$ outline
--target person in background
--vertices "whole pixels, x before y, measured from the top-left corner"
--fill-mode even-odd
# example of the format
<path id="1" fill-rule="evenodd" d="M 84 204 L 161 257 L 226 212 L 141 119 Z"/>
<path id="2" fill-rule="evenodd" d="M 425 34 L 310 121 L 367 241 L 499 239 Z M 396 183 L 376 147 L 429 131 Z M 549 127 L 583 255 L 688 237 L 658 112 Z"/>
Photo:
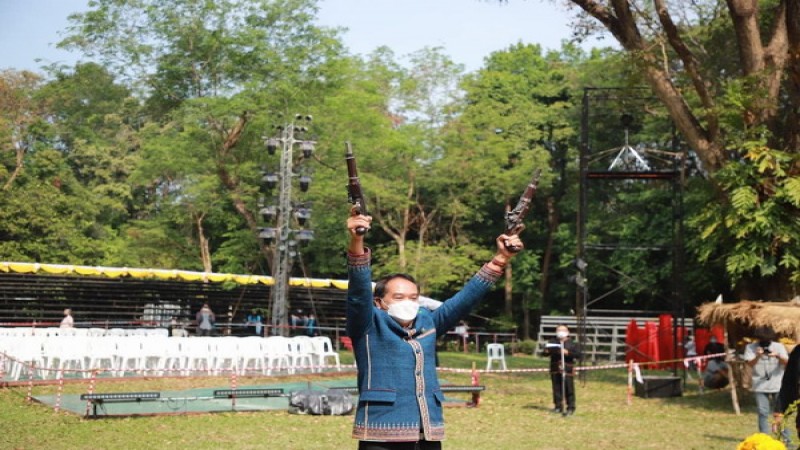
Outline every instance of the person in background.
<path id="1" fill-rule="evenodd" d="M 696 344 L 694 340 L 691 336 L 685 336 L 683 344 L 685 358 L 693 358 L 697 356 Z M 688 367 L 689 371 L 687 374 L 687 378 L 692 379 L 691 374 L 697 370 L 697 365 L 695 360 L 691 360 Z"/>
<path id="2" fill-rule="evenodd" d="M 788 354 L 783 344 L 774 341 L 776 336 L 773 330 L 767 326 L 756 329 L 754 335 L 758 340 L 747 345 L 744 354 L 744 359 L 752 369 L 752 388 L 755 398 L 758 416 L 758 428 L 761 433 L 770 434 L 772 428 L 769 421 L 770 417 L 775 410 L 777 397 L 780 390 L 785 368 L 788 362 Z M 786 444 L 790 441 L 789 430 L 785 428 L 783 437 Z"/>
<path id="3" fill-rule="evenodd" d="M 262 336 L 263 329 L 262 318 L 257 309 L 253 308 L 246 318 L 246 322 L 245 325 L 249 335 Z"/>
<path id="4" fill-rule="evenodd" d="M 371 217 L 357 214 L 353 209 L 347 223 L 350 239 L 347 255 L 348 277 L 346 312 L 346 331 L 352 342 L 356 361 L 359 399 L 354 421 L 352 437 L 359 440 L 358 450 L 439 450 L 444 437 L 443 396 L 435 367 L 436 337 L 444 335 L 473 309 L 503 275 L 505 267 L 514 254 L 508 248 L 522 249 L 522 243 L 516 235 L 502 235 L 495 239 L 497 250 L 492 260 L 482 266 L 460 291 L 434 311 L 421 307 L 419 301 L 419 287 L 414 278 L 406 274 L 390 274 L 378 280 L 373 290 L 372 281 L 371 252 L 364 244 L 364 236 L 356 231 L 370 227 Z"/>
<path id="5" fill-rule="evenodd" d="M 461 320 L 457 326 L 455 327 L 454 332 L 456 334 L 459 345 L 462 349 L 462 351 L 467 352 L 468 346 L 467 340 L 469 335 L 469 328 L 466 321 Z"/>
<path id="6" fill-rule="evenodd" d="M 562 324 L 556 327 L 556 338 L 549 341 L 545 346 L 544 354 L 550 357 L 550 368 L 552 392 L 554 407 L 550 412 L 573 415 L 576 408 L 576 401 L 574 380 L 575 374 L 575 364 L 582 357 L 579 345 L 571 340 L 568 327 Z M 564 401 L 566 401 L 566 412 L 564 408 Z"/>
<path id="7" fill-rule="evenodd" d="M 724 358 L 715 358 L 708 359 L 703 375 L 703 387 L 710 389 L 721 389 L 725 387 L 729 384 L 729 366 L 724 360 Z"/>
<path id="8" fill-rule="evenodd" d="M 723 343 L 719 342 L 716 336 L 712 335 L 709 339 L 709 343 L 704 347 L 703 355 L 721 354 L 725 352 L 725 347 Z M 712 358 L 712 360 L 720 361 L 724 361 L 725 355 Z"/>
<path id="9" fill-rule="evenodd" d="M 290 326 L 291 334 L 294 335 L 300 334 L 300 335 L 304 334 L 304 327 L 306 326 L 307 318 L 304 314 L 302 309 L 298 309 L 290 315 Z"/>
<path id="10" fill-rule="evenodd" d="M 215 328 L 216 320 L 216 316 L 210 308 L 208 304 L 203 304 L 202 308 L 197 312 L 196 316 L 197 336 L 212 336 Z"/>
<path id="11" fill-rule="evenodd" d="M 60 323 L 60 328 L 73 328 L 74 326 L 74 319 L 72 315 L 72 311 L 70 308 L 66 308 L 63 312 L 64 317 L 63 318 Z"/>
<path id="12" fill-rule="evenodd" d="M 305 327 L 306 325 L 306 335 L 310 337 L 318 336 L 317 321 L 315 316 L 312 311 L 307 317 Z"/>

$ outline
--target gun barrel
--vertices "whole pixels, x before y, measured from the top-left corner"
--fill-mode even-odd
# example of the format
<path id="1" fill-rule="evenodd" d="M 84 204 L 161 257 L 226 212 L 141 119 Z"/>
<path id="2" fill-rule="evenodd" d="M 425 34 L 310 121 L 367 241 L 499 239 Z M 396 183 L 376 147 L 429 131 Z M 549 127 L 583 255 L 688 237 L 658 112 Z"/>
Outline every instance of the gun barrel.
<path id="1" fill-rule="evenodd" d="M 346 144 L 346 152 L 345 156 L 347 167 L 349 180 L 348 183 L 348 194 L 349 200 L 355 207 L 357 213 L 365 215 L 367 214 L 366 207 L 358 175 L 356 161 L 349 140 Z M 369 230 L 364 227 L 359 227 L 355 230 L 357 235 L 364 235 Z"/>
<path id="2" fill-rule="evenodd" d="M 539 178 L 541 173 L 541 169 L 536 169 L 531 179 L 513 210 L 509 211 L 506 215 L 506 234 L 518 234 L 525 228 L 523 220 L 529 211 L 538 186 Z M 516 253 L 522 248 L 511 247 L 507 247 L 509 251 Z"/>

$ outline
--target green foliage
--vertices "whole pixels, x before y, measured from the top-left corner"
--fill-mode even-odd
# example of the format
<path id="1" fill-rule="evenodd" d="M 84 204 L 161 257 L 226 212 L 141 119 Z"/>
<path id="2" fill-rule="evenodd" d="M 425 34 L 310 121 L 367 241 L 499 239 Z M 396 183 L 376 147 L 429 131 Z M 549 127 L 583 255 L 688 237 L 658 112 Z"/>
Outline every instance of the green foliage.
<path id="1" fill-rule="evenodd" d="M 470 278 L 475 274 L 480 266 L 491 258 L 493 253 L 490 249 L 470 244 L 466 244 L 455 248 L 443 245 L 427 245 L 420 248 L 417 243 L 409 243 L 408 248 L 408 253 L 415 256 L 414 261 L 406 271 L 416 278 L 424 295 L 443 300 L 454 294 Z M 394 246 L 390 244 L 375 249 L 375 271 L 377 276 L 403 271 L 398 262 L 398 256 Z"/>
<path id="2" fill-rule="evenodd" d="M 537 341 L 529 339 L 517 341 L 510 345 L 509 354 L 518 354 L 533 355 L 536 350 L 537 346 Z"/>
<path id="3" fill-rule="evenodd" d="M 6 191 L 7 195 L 0 196 L 0 252 L 6 260 L 31 262 L 52 261 L 68 264 L 98 264 L 103 257 L 104 230 L 94 222 L 98 212 L 95 204 L 85 201 L 92 196 L 73 178 L 61 154 L 52 150 L 41 150 L 29 157 L 28 169 L 14 186 L 13 190 Z"/>
<path id="4" fill-rule="evenodd" d="M 731 193 L 729 202 L 708 201 L 706 208 L 698 211 L 688 224 L 702 235 L 706 241 L 698 245 L 697 252 L 700 259 L 705 262 L 717 254 L 716 249 L 727 249 L 718 256 L 724 258 L 727 271 L 734 283 L 746 277 L 769 277 L 784 269 L 791 274 L 790 279 L 795 282 L 800 281 L 800 266 L 797 259 L 800 254 L 800 244 L 797 239 L 800 232 L 796 203 L 798 176 L 792 174 L 790 169 L 798 164 L 798 155 L 768 148 L 753 140 L 741 154 L 742 163 L 728 165 L 717 173 L 715 179 L 723 190 Z"/>

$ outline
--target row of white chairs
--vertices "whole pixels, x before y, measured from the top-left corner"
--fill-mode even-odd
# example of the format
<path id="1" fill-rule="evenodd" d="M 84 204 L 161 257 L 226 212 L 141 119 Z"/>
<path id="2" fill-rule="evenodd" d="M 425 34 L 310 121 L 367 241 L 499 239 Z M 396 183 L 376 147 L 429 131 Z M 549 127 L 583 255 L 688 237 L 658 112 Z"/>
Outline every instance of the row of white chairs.
<path id="1" fill-rule="evenodd" d="M 92 337 L 103 336 L 169 336 L 169 331 L 165 328 L 148 328 L 144 327 L 138 328 L 101 328 L 97 327 L 85 328 L 78 328 L 72 327 L 68 328 L 52 327 L 0 327 L 0 337 L 9 336 L 43 336 L 47 337 L 54 336 L 88 336 Z"/>
<path id="2" fill-rule="evenodd" d="M 227 373 L 271 375 L 275 372 L 295 373 L 299 371 L 319 372 L 334 367 L 341 371 L 339 355 L 333 348 L 330 338 L 323 336 L 314 337 L 300 336 L 290 338 L 277 336 L 265 337 L 174 337 L 152 336 L 13 336 L 0 338 L 0 354 L 0 368 L 14 381 L 26 376 L 45 379 L 57 378 L 72 371 L 88 378 L 95 369 L 107 375 L 121 377 L 133 373 L 144 373 L 157 376 L 166 374 L 183 375 L 205 374 L 216 375 Z"/>

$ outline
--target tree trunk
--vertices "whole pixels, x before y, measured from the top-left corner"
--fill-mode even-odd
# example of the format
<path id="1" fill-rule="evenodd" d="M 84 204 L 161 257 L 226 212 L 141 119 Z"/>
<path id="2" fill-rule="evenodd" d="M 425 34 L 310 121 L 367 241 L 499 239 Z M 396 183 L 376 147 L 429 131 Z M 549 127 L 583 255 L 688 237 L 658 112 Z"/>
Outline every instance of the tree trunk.
<path id="1" fill-rule="evenodd" d="M 512 277 L 513 271 L 511 262 L 509 262 L 505 269 L 504 302 L 505 305 L 504 312 L 508 317 L 513 317 L 513 286 Z"/>
<path id="2" fill-rule="evenodd" d="M 548 226 L 546 242 L 544 254 L 542 260 L 541 274 L 539 286 L 540 298 L 540 308 L 543 308 L 549 289 L 549 275 L 553 249 L 555 232 L 558 226 L 558 222 L 559 216 L 555 207 L 555 201 L 553 197 L 548 197 L 547 200 Z"/>
<path id="3" fill-rule="evenodd" d="M 13 171 L 7 181 L 3 187 L 3 190 L 6 191 L 10 189 L 16 179 L 22 171 L 24 166 L 25 146 L 17 142 L 15 145 L 15 167 Z"/>
<path id="4" fill-rule="evenodd" d="M 528 292 L 523 292 L 522 296 L 523 310 L 523 316 L 522 329 L 521 331 L 523 340 L 531 339 L 531 332 L 530 334 L 531 326 L 531 317 L 529 303 L 529 298 L 530 296 Z"/>
<path id="5" fill-rule="evenodd" d="M 209 245 L 209 240 L 205 235 L 203 224 L 205 214 L 201 213 L 195 214 L 195 221 L 198 235 L 198 239 L 202 263 L 204 272 L 213 272 Z"/>

